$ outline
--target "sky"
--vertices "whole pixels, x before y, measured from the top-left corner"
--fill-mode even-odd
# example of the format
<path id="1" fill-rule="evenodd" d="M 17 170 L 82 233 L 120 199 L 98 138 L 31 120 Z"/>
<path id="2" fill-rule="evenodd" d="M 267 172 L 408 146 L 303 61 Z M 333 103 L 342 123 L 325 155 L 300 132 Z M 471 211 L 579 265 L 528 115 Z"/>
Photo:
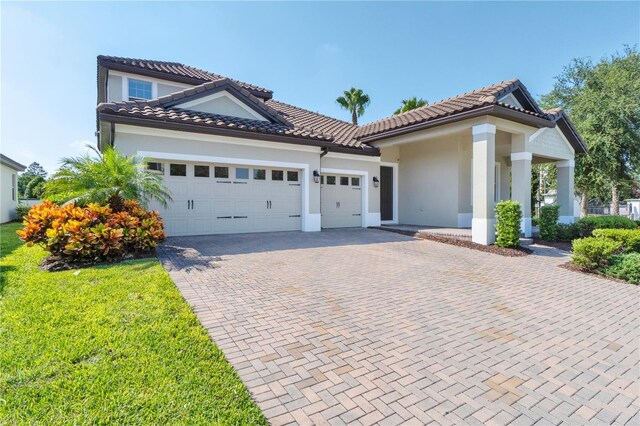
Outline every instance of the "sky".
<path id="1" fill-rule="evenodd" d="M 61 157 L 82 154 L 86 143 L 95 144 L 96 58 L 98 54 L 180 62 L 273 90 L 275 99 L 349 121 L 351 115 L 337 106 L 335 99 L 351 85 L 366 91 L 372 102 L 360 122 L 365 123 L 389 116 L 407 97 L 418 96 L 433 102 L 510 78 L 519 78 L 535 97 L 550 91 L 555 78 L 574 57 L 590 57 L 595 60 L 623 49 L 624 45 L 640 45 L 640 2 L 377 2 L 337 3 L 329 2 L 191 3 L 149 2 L 39 3 L 2 1 L 0 5 L 1 22 L 0 79 L 0 152 L 26 165 L 36 160 L 50 172 L 55 170 Z"/>

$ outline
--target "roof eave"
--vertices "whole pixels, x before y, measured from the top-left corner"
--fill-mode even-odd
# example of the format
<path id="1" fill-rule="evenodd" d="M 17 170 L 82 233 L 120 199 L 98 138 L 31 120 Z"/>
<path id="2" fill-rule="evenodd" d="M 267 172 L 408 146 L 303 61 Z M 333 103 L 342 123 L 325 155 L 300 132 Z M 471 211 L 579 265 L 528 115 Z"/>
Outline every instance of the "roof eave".
<path id="1" fill-rule="evenodd" d="M 209 134 L 233 137 L 241 137 L 249 139 L 311 146 L 322 148 L 327 148 L 331 151 L 336 152 L 344 152 L 358 155 L 379 156 L 380 154 L 379 149 L 372 147 L 367 147 L 363 149 L 353 148 L 338 145 L 329 141 L 325 141 L 299 137 L 247 131 L 240 129 L 216 128 L 169 121 L 153 120 L 137 117 L 128 117 L 115 114 L 111 114 L 103 112 L 99 112 L 99 117 L 101 121 L 120 124 L 134 125 L 144 127 L 155 128 L 204 134 Z"/>
<path id="2" fill-rule="evenodd" d="M 464 120 L 481 116 L 490 115 L 503 118 L 523 124 L 539 128 L 544 127 L 555 127 L 555 122 L 546 119 L 534 116 L 497 105 L 488 105 L 482 107 L 428 121 L 394 129 L 366 137 L 360 138 L 361 142 L 368 143 L 421 130 L 432 128 Z"/>
<path id="3" fill-rule="evenodd" d="M 18 172 L 24 172 L 26 168 L 27 167 L 23 165 L 8 157 L 4 155 L 0 155 L 0 164 L 7 166 Z"/>

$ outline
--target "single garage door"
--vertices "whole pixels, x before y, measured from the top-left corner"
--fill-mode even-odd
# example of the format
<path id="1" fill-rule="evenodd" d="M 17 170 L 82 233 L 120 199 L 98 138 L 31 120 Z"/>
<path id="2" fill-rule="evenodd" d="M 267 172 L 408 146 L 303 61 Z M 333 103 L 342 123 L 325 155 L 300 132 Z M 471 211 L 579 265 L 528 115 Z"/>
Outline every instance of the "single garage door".
<path id="1" fill-rule="evenodd" d="M 213 164 L 181 162 L 150 163 L 150 168 L 164 174 L 165 183 L 170 190 L 173 201 L 165 208 L 155 205 L 164 220 L 167 234 L 171 236 L 301 230 L 301 174 L 299 170 L 293 170 L 225 164 Z"/>
<path id="2" fill-rule="evenodd" d="M 362 226 L 362 199 L 361 178 L 357 176 L 327 174 L 321 176 L 321 215 L 323 228 L 354 227 L 358 227 Z"/>

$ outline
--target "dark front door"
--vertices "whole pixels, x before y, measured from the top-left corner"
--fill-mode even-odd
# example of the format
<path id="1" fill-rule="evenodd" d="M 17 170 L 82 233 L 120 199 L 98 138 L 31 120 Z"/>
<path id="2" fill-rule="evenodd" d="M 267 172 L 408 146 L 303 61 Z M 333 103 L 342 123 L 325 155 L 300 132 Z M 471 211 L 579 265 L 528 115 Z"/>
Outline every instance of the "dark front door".
<path id="1" fill-rule="evenodd" d="M 393 220 L 393 189 L 394 185 L 393 180 L 393 167 L 381 166 L 380 169 L 380 186 L 381 220 L 385 221 L 389 220 Z"/>

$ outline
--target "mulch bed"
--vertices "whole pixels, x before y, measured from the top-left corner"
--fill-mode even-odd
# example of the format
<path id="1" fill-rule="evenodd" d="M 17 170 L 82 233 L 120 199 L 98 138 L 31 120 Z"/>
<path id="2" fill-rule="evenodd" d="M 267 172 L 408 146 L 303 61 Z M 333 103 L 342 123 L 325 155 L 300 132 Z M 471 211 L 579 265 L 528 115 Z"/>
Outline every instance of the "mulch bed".
<path id="1" fill-rule="evenodd" d="M 127 260 L 151 258 L 156 257 L 156 253 L 154 249 L 153 251 L 137 253 L 128 253 L 118 258 L 105 261 L 82 261 L 70 262 L 67 260 L 58 256 L 49 256 L 44 259 L 40 265 L 40 269 L 51 272 L 70 270 L 105 265 L 112 265 Z"/>
<path id="2" fill-rule="evenodd" d="M 544 246 L 551 247 L 565 251 L 570 252 L 572 249 L 572 243 L 570 242 L 551 242 L 539 239 L 540 238 L 533 238 L 533 240 L 534 244 Z"/>
<path id="3" fill-rule="evenodd" d="M 597 271 L 591 271 L 584 269 L 577 265 L 571 262 L 569 262 L 562 264 L 558 265 L 559 267 L 575 272 L 581 273 L 587 275 L 594 276 L 612 281 L 627 284 L 633 284 L 633 283 L 614 277 L 603 274 Z"/>
<path id="4" fill-rule="evenodd" d="M 431 234 L 430 233 L 406 231 L 381 227 L 375 227 L 373 228 L 427 240 L 428 240 L 471 249 L 484 252 L 496 254 L 508 257 L 520 257 L 528 255 L 532 253 L 532 250 L 524 247 L 514 248 L 505 248 L 494 245 L 483 245 L 464 239 Z"/>

